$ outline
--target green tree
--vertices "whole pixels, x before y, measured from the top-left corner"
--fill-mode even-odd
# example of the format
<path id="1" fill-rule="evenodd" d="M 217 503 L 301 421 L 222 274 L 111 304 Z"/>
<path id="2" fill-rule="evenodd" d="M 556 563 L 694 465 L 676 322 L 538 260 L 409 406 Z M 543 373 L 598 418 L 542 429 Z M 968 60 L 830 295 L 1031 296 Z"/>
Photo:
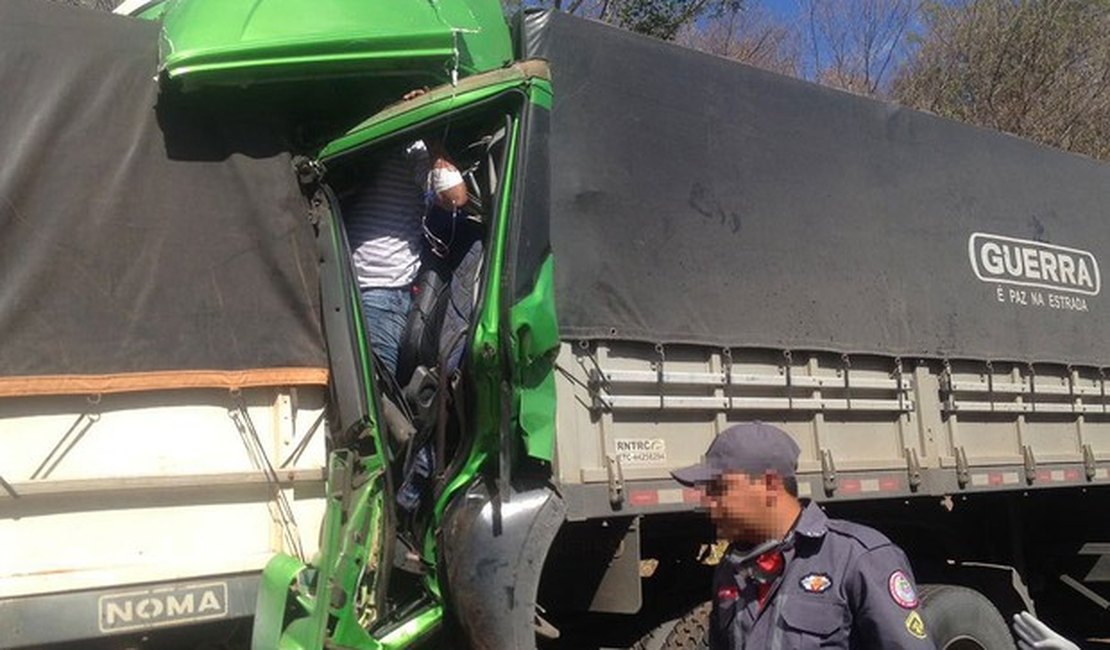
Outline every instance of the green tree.
<path id="1" fill-rule="evenodd" d="M 925 28 L 918 56 L 907 63 L 894 84 L 893 95 L 901 103 L 945 116 L 1004 131 L 1058 147 L 1110 160 L 1110 37 L 1110 0 L 972 0 L 961 3 L 931 2 L 924 13 Z"/>
<path id="2" fill-rule="evenodd" d="M 682 28 L 704 17 L 714 20 L 719 19 L 730 13 L 734 14 L 742 10 L 742 3 L 738 0 L 614 0 L 611 16 L 614 23 L 629 30 L 666 40 L 674 40 Z"/>

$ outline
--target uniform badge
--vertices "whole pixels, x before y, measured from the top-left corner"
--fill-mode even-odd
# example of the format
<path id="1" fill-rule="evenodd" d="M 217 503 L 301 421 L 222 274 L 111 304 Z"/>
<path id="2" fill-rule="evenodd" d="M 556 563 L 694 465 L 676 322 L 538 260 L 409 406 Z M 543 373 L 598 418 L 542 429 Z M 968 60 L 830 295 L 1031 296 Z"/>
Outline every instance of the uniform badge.
<path id="1" fill-rule="evenodd" d="M 889 591 L 894 601 L 900 606 L 906 609 L 913 609 L 917 607 L 919 603 L 915 590 L 912 583 L 906 574 L 900 570 L 896 570 L 890 576 L 888 582 Z"/>
<path id="2" fill-rule="evenodd" d="M 822 593 L 828 590 L 832 585 L 832 581 L 829 575 L 824 573 L 811 573 L 802 577 L 799 582 L 801 588 L 805 591 L 811 593 Z"/>
<path id="3" fill-rule="evenodd" d="M 917 611 L 912 611 L 905 620 L 905 626 L 909 634 L 919 639 L 925 639 L 927 635 L 924 621 Z"/>

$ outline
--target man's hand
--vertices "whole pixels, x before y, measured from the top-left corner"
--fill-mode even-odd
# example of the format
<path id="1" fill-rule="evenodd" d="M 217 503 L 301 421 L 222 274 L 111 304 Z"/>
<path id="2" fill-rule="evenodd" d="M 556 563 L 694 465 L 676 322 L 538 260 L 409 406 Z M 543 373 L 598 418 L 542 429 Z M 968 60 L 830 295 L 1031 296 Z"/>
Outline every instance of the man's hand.
<path id="1" fill-rule="evenodd" d="M 1019 650 L 1080 650 L 1078 646 L 1055 632 L 1027 611 L 1013 616 L 1013 630 L 1018 639 Z"/>
<path id="2" fill-rule="evenodd" d="M 467 190 L 459 171 L 448 155 L 441 142 L 433 139 L 426 139 L 425 143 L 431 160 L 430 179 L 436 202 L 442 209 L 451 210 L 464 206 L 468 201 Z M 402 96 L 402 101 L 409 101 L 424 95 L 429 91 L 427 86 L 411 90 Z"/>

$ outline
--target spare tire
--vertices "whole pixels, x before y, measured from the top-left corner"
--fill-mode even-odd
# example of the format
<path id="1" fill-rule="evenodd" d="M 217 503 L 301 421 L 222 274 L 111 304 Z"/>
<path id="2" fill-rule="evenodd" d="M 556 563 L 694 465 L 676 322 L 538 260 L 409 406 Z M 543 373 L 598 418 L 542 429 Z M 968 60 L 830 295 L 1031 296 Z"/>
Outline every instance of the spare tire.
<path id="1" fill-rule="evenodd" d="M 663 643 L 661 650 L 708 650 L 709 646 L 708 634 L 710 613 L 712 604 L 710 600 L 699 605 L 676 621 L 673 627 Z"/>
<path id="2" fill-rule="evenodd" d="M 919 585 L 920 609 L 930 636 L 938 650 L 1014 650 L 1015 646 L 1010 630 L 997 608 L 983 594 L 968 588 L 949 585 Z"/>

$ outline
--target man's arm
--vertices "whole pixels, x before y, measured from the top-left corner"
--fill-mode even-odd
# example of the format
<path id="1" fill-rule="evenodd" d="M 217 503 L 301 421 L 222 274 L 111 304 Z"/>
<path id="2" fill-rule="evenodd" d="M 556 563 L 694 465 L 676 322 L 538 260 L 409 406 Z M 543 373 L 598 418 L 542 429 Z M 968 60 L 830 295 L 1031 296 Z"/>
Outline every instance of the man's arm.
<path id="1" fill-rule="evenodd" d="M 451 160 L 440 142 L 428 139 L 425 144 L 429 160 L 428 170 L 417 170 L 417 184 L 423 186 L 427 183 L 435 194 L 435 201 L 442 209 L 451 210 L 464 206 L 468 200 L 466 187 L 460 172 Z M 428 87 L 412 89 L 402 96 L 402 101 L 410 101 L 428 93 Z M 408 154 L 411 160 L 413 151 L 411 146 Z"/>
<path id="2" fill-rule="evenodd" d="M 924 616 L 920 611 L 916 583 L 904 553 L 894 544 L 886 544 L 866 551 L 860 556 L 847 577 L 847 590 L 852 611 L 852 634 L 864 641 L 861 647 L 897 650 L 935 650 L 935 645 L 927 633 Z"/>

